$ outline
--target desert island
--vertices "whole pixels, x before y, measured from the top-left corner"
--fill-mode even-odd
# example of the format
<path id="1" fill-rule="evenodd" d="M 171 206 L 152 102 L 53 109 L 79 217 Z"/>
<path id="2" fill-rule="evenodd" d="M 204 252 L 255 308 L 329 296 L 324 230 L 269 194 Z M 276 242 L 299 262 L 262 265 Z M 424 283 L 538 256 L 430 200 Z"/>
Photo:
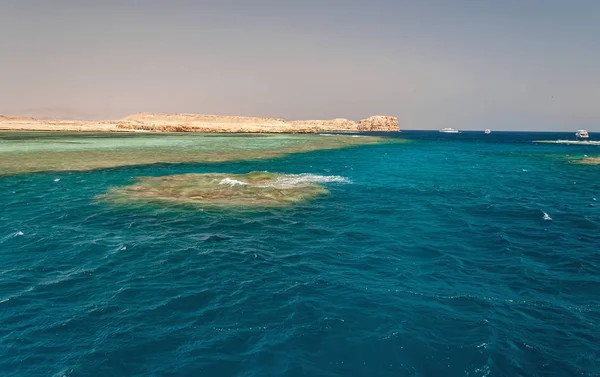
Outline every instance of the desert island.
<path id="1" fill-rule="evenodd" d="M 373 116 L 357 122 L 342 118 L 327 120 L 294 120 L 290 121 L 278 118 L 267 118 L 243 116 L 232 116 L 189 114 L 137 113 L 119 120 L 99 121 L 65 120 L 51 120 L 37 119 L 32 117 L 6 116 L 0 115 L 0 130 L 11 131 L 61 131 L 74 132 L 78 131 L 97 132 L 190 132 L 213 133 L 303 133 L 332 132 L 379 132 L 399 131 L 398 118 L 391 116 Z"/>

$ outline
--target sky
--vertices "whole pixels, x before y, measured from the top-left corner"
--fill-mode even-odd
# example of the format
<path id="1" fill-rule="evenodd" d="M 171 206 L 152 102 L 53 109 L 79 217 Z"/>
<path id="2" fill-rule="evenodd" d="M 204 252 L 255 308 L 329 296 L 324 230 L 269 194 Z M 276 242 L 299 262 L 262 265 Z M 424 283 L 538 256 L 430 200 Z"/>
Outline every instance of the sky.
<path id="1" fill-rule="evenodd" d="M 600 1 L 592 0 L 364 0 L 219 0 L 207 1 L 163 0 L 0 0 L 0 114 L 87 119 L 117 119 L 136 112 L 194 113 L 278 117 L 288 119 L 326 119 L 340 117 L 356 120 L 377 114 L 397 116 L 403 129 L 436 129 L 441 128 L 527 130 L 575 130 L 579 128 L 600 131 Z"/>

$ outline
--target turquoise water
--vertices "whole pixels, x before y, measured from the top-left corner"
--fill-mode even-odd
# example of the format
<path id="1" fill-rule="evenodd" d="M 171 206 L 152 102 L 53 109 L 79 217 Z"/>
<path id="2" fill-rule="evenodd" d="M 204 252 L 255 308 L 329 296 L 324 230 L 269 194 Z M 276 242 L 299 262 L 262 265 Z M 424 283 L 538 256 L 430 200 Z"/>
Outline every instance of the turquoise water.
<path id="1" fill-rule="evenodd" d="M 447 135 L 423 132 L 402 132 L 412 143 L 373 145 L 292 155 L 270 160 L 220 163 L 135 166 L 83 172 L 38 173 L 0 177 L 0 376 L 599 376 L 600 364 L 600 201 L 600 166 L 572 164 L 570 157 L 600 156 L 600 146 L 533 144 L 530 140 L 567 138 L 563 135 L 496 133 Z M 136 177 L 194 173 L 246 173 L 252 171 L 346 177 L 323 183 L 331 193 L 291 207 L 237 211 L 209 211 L 153 205 L 133 209 L 113 206 L 93 199 L 113 187 L 131 184 Z"/>

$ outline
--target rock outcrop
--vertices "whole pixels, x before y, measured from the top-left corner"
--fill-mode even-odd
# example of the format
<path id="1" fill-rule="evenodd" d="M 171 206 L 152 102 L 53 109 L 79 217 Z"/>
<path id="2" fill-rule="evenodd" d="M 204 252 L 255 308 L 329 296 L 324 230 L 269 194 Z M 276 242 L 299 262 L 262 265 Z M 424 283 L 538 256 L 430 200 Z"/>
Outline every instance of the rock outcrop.
<path id="1" fill-rule="evenodd" d="M 196 114 L 178 113 L 174 114 L 166 113 L 150 113 L 144 112 L 130 115 L 124 118 L 123 121 L 135 121 L 145 123 L 159 122 L 168 123 L 214 123 L 229 124 L 233 123 L 237 124 L 241 124 L 245 123 L 250 124 L 265 124 L 285 125 L 285 120 L 276 118 L 269 118 L 242 116 L 232 116 L 210 115 Z"/>
<path id="2" fill-rule="evenodd" d="M 386 131 L 399 131 L 399 127 L 398 118 L 391 116 L 372 116 L 367 119 L 360 120 L 358 124 L 358 130 L 363 132 Z"/>
<path id="3" fill-rule="evenodd" d="M 341 118 L 338 118 L 330 120 L 301 120 L 289 121 L 288 123 L 295 127 L 311 127 L 319 131 L 356 131 L 358 130 L 356 122 L 347 119 Z"/>
<path id="4" fill-rule="evenodd" d="M 283 119 L 239 116 L 201 115 L 203 114 L 172 114 L 138 113 L 129 116 L 121 120 L 117 126 L 120 129 L 153 131 L 172 132 L 210 132 L 233 133 L 312 133 L 317 131 L 313 126 L 307 125 L 299 127 L 295 127 Z"/>

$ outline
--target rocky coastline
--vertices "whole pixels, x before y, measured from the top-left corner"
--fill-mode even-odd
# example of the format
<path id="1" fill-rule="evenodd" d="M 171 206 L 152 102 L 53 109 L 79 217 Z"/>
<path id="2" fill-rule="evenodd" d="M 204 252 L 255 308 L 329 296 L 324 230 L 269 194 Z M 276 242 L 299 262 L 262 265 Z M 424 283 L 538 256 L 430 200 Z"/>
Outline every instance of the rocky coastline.
<path id="1" fill-rule="evenodd" d="M 351 120 L 340 118 L 328 120 L 287 120 L 276 118 L 267 118 L 240 116 L 228 116 L 193 114 L 136 113 L 119 120 L 111 121 L 50 120 L 37 119 L 30 117 L 12 117 L 0 115 L 0 130 L 9 131 L 60 131 L 75 132 L 79 131 L 98 132 L 194 132 L 217 133 L 307 133 L 330 132 L 364 132 L 399 131 L 398 118 L 391 116 L 375 116 L 355 122 Z"/>

